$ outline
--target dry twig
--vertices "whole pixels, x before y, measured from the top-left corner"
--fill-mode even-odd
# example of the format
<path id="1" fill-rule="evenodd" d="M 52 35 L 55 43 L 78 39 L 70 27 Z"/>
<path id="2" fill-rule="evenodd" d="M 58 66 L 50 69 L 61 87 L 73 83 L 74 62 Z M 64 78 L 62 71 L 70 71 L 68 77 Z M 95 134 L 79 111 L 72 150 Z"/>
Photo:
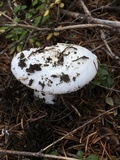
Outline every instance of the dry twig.
<path id="1" fill-rule="evenodd" d="M 55 141 L 51 144 L 46 147 L 40 151 L 38 152 L 30 152 L 18 151 L 14 151 L 10 150 L 0 149 L 0 153 L 3 154 L 9 154 L 18 155 L 36 157 L 52 158 L 53 159 L 69 160 L 78 160 L 78 159 L 66 157 L 51 155 L 47 154 L 43 154 L 43 152 L 47 150 L 47 149 L 51 147 L 65 138 L 70 135 L 72 135 L 78 131 L 79 130 L 83 128 L 89 124 L 96 120 L 104 115 L 108 114 L 110 112 L 119 108 L 120 108 L 120 105 L 117 106 L 106 111 L 105 111 L 92 119 L 88 121 L 81 126 L 80 126 L 77 128 L 66 134 L 62 137 L 59 139 Z"/>
<path id="2" fill-rule="evenodd" d="M 79 130 L 83 128 L 84 127 L 97 119 L 102 116 L 109 113 L 110 112 L 118 108 L 120 108 L 120 104 L 119 106 L 112 108 L 111 109 L 100 114 L 92 119 L 85 123 L 81 126 L 68 133 L 62 137 L 51 144 L 43 149 L 42 148 L 42 152 L 46 150 L 57 143 L 64 139 L 66 137 L 75 133 Z"/>
<path id="3" fill-rule="evenodd" d="M 101 31 L 101 38 L 103 41 L 107 49 L 107 54 L 112 58 L 119 59 L 119 57 L 114 54 L 111 49 L 106 39 L 106 35 L 105 34 L 101 29 L 100 33 Z"/>
<path id="4" fill-rule="evenodd" d="M 92 18 L 88 16 L 87 15 L 87 19 L 86 17 L 85 14 L 73 12 L 71 11 L 67 11 L 63 9 L 61 9 L 61 13 L 64 14 L 65 14 L 74 18 L 82 20 L 84 19 L 85 21 L 86 19 L 92 23 L 93 25 L 94 23 L 97 24 L 105 25 L 105 27 L 106 29 L 109 25 L 109 28 L 113 30 L 118 30 L 116 31 L 120 32 L 120 22 L 119 21 L 115 21 L 107 20 L 96 18 Z"/>
<path id="5" fill-rule="evenodd" d="M 119 57 L 114 54 L 113 53 L 107 42 L 108 41 L 104 38 L 106 38 L 105 34 L 101 29 L 100 34 L 101 32 L 101 37 L 107 49 L 107 54 L 111 57 L 117 59 L 119 59 Z M 86 6 L 82 0 L 79 0 L 82 6 L 88 20 L 89 21 L 94 21 L 94 19 L 91 15 L 91 14 Z M 99 22 L 97 19 L 96 23 L 98 21 Z M 115 23 L 116 23 L 116 22 L 115 21 Z M 109 23 L 108 22 L 108 24 L 109 24 Z"/>

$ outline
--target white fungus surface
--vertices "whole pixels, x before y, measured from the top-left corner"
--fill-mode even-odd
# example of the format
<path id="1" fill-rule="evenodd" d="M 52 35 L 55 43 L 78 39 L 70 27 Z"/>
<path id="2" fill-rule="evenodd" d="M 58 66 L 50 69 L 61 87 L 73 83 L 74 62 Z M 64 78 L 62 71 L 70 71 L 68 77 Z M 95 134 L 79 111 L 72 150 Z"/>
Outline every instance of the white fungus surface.
<path id="1" fill-rule="evenodd" d="M 58 43 L 57 45 L 43 48 L 45 49 L 36 48 L 32 48 L 29 50 L 25 50 L 17 54 L 13 59 L 11 63 L 11 69 L 15 77 L 21 82 L 27 86 L 35 90 L 48 94 L 63 94 L 75 91 L 81 88 L 85 85 L 89 83 L 95 76 L 97 72 L 98 66 L 97 57 L 91 52 L 87 49 L 83 47 L 77 45 L 71 44 Z"/>

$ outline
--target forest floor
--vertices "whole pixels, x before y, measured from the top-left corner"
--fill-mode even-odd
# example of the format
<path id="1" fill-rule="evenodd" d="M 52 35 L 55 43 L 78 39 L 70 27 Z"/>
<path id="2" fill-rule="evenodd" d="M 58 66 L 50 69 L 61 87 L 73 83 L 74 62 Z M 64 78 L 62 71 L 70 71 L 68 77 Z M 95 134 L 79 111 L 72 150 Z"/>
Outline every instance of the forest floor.
<path id="1" fill-rule="evenodd" d="M 33 1 L 37 4 L 31 4 L 31 1 L 21 1 L 8 3 L 8 1 L 2 1 L 0 9 L 0 14 L 3 13 L 0 19 L 0 160 L 36 160 L 43 159 L 88 160 L 120 160 L 120 23 L 120 6 L 119 1 L 105 0 L 87 0 L 83 2 L 75 0 L 71 2 L 71 0 L 55 1 L 48 2 L 42 1 Z M 11 71 L 11 61 L 14 55 L 18 53 L 21 50 L 28 49 L 33 47 L 54 45 L 59 42 L 60 43 L 67 43 L 80 45 L 92 51 L 98 58 L 99 67 L 98 74 L 92 82 L 76 92 L 63 95 L 59 95 L 56 104 L 48 106 L 38 99 L 34 98 L 33 91 L 16 80 Z M 19 8 L 21 4 L 28 7 Z M 56 31 L 55 28 L 63 28 L 61 27 L 66 27 Z M 32 23 L 36 23 L 37 29 Z M 43 28 L 43 31 L 39 30 L 38 28 Z M 43 16 L 39 17 L 41 13 Z"/>

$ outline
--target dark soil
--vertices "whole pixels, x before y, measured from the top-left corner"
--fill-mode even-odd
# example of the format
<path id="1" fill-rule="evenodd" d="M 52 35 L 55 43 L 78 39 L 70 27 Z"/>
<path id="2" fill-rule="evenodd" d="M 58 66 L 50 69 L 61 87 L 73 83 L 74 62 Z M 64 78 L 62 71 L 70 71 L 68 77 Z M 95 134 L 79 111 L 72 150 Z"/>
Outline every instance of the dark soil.
<path id="1" fill-rule="evenodd" d="M 109 74 L 113 76 L 114 82 L 110 87 L 102 84 L 94 85 L 92 82 L 80 90 L 71 94 L 59 95 L 55 105 L 46 105 L 42 100 L 34 98 L 33 91 L 17 81 L 11 72 L 10 65 L 13 55 L 18 53 L 16 44 L 4 37 L 9 34 L 9 30 L 0 34 L 0 160 L 25 160 L 26 157 L 29 160 L 38 160 L 43 158 L 37 158 L 33 156 L 21 156 L 10 154 L 3 154 L 2 149 L 17 151 L 22 151 L 37 152 L 41 150 L 49 154 L 53 151 L 57 151 L 57 155 L 65 157 L 72 157 L 78 159 L 77 152 L 82 150 L 85 158 L 92 154 L 98 155 L 99 159 L 114 160 L 112 159 L 118 160 L 120 157 L 120 59 L 113 58 L 109 56 L 106 46 L 101 36 L 101 28 L 95 27 L 97 28 L 85 28 L 64 30 L 59 33 L 59 36 L 54 36 L 49 40 L 45 40 L 50 32 L 41 32 L 39 33 L 33 32 L 33 36 L 39 41 L 41 42 L 41 47 L 54 44 L 58 42 L 77 44 L 87 48 L 95 53 L 98 57 L 99 65 L 103 64 L 107 64 Z M 98 18 L 107 20 L 120 21 L 120 11 L 112 12 L 112 10 L 100 9 L 103 6 L 118 7 L 116 4 L 106 0 L 103 1 L 99 0 L 86 0 L 85 3 L 94 18 Z M 55 22 L 57 26 L 63 25 L 87 24 L 86 20 L 81 21 L 81 20 L 74 18 L 65 14 L 60 14 L 56 15 L 56 8 L 58 12 L 59 10 L 58 4 L 50 13 L 51 15 L 51 20 L 47 23 Z M 115 28 L 112 30 L 106 29 L 102 29 L 106 36 L 105 40 L 106 40 L 113 53 L 120 58 L 120 33 Z M 65 4 L 64 9 L 78 13 L 85 13 L 76 0 L 72 2 L 69 0 L 65 1 L 61 1 Z M 66 82 L 70 81 L 68 75 L 63 74 L 60 79 Z M 22 49 L 28 49 L 32 47 L 36 47 L 26 42 Z M 28 68 L 29 72 L 34 72 L 34 66 Z M 64 136 L 57 144 L 53 142 Z M 21 60 L 20 66 L 24 67 L 24 61 Z M 72 134 L 68 133 L 82 126 Z M 106 103 L 106 97 L 110 97 L 109 102 Z M 29 0 L 28 10 L 31 6 Z M 3 25 L 8 22 L 6 18 Z M 99 114 L 104 114 L 102 115 L 95 119 Z M 44 148 L 52 144 L 48 149 Z M 28 36 L 23 40 L 27 41 Z M 8 10 L 10 10 L 8 4 L 7 6 Z M 14 16 L 10 13 L 10 17 Z M 41 66 L 37 66 L 39 70 Z M 49 28 L 49 25 L 44 26 Z M 16 3 L 22 2 L 21 0 Z M 113 103 L 110 102 L 111 99 Z M 67 136 L 64 135 L 70 134 Z"/>

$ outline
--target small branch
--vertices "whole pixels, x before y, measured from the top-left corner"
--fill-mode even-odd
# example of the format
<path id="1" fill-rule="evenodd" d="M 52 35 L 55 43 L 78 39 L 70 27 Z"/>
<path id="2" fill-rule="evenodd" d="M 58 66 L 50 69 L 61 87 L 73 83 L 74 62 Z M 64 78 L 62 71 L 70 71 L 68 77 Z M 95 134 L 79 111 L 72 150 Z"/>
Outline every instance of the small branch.
<path id="1" fill-rule="evenodd" d="M 90 51 L 94 52 L 99 49 L 103 47 L 105 45 L 103 44 L 99 45 L 98 47 L 96 47 Z M 110 43 L 115 41 L 116 40 L 117 40 L 116 36 L 115 38 L 108 40 L 107 44 L 108 43 Z"/>
<path id="2" fill-rule="evenodd" d="M 108 26 L 112 28 L 112 29 L 118 29 L 119 33 L 120 31 L 120 22 L 118 21 L 105 20 L 96 18 L 92 18 L 92 23 L 105 25 L 105 27 Z M 67 11 L 63 9 L 61 9 L 61 13 L 64 14 L 66 13 L 67 16 L 70 16 L 76 19 L 85 20 L 86 20 L 86 18 L 85 14 L 78 13 L 70 11 L 65 12 Z M 90 19 L 88 15 L 87 19 L 90 21 L 91 21 L 91 17 Z M 115 27 L 113 28 L 111 27 Z"/>
<path id="3" fill-rule="evenodd" d="M 91 14 L 86 6 L 82 0 L 79 0 L 80 5 L 81 4 L 86 15 L 88 20 L 91 21 L 92 21 L 93 18 L 92 18 Z"/>
<path id="4" fill-rule="evenodd" d="M 32 152 L 18 151 L 10 150 L 0 149 L 0 153 L 3 154 L 9 154 L 23 156 L 39 157 L 49 158 L 53 159 L 68 160 L 77 160 L 79 159 L 66 157 L 60 156 L 45 154 L 42 153 L 42 152 L 47 150 L 47 149 L 51 147 L 65 138 L 70 135 L 72 135 L 78 131 L 79 130 L 83 128 L 89 124 L 96 120 L 104 115 L 105 115 L 111 112 L 112 111 L 117 109 L 120 108 L 120 105 L 119 105 L 117 106 L 106 111 L 105 111 L 97 116 L 91 119 L 82 125 L 77 128 L 66 134 L 62 137 L 59 139 L 55 141 L 51 144 L 46 147 L 40 151 L 38 152 Z"/>
<path id="5" fill-rule="evenodd" d="M 120 27 L 120 22 L 116 21 L 104 20 L 99 19 L 95 18 L 93 18 L 90 12 L 82 0 L 79 0 L 79 1 L 81 4 L 87 17 L 88 21 L 90 21 L 90 22 L 99 24 L 108 25 L 114 27 Z"/>
<path id="6" fill-rule="evenodd" d="M 21 156 L 25 156 L 36 157 L 40 157 L 54 159 L 55 159 L 59 160 L 57 159 L 62 160 L 77 160 L 79 159 L 66 157 L 53 155 L 45 154 L 44 154 L 40 152 L 34 152 L 20 151 L 16 151 L 10 150 L 0 149 L 0 153 L 5 154 L 9 154 Z"/>
<path id="7" fill-rule="evenodd" d="M 107 42 L 105 33 L 101 30 L 100 32 L 101 34 L 101 38 L 103 41 L 107 49 L 107 51 L 108 55 L 112 58 L 119 59 L 119 57 L 114 54 L 113 53 L 108 43 Z"/>
<path id="8" fill-rule="evenodd" d="M 107 55 L 108 53 L 110 57 L 117 59 L 119 59 L 119 57 L 114 54 L 113 53 L 107 42 L 105 34 L 101 29 L 100 31 L 101 37 L 107 49 Z M 94 22 L 96 22 L 94 21 L 99 22 L 99 20 L 95 20 L 92 16 L 88 9 L 82 0 L 79 0 L 83 8 L 85 13 L 88 18 L 89 21 L 89 19 Z M 115 23 L 114 26 L 116 23 L 115 21 Z M 108 24 L 110 23 L 105 23 Z M 107 20 L 106 22 L 108 22 Z"/>
<path id="9" fill-rule="evenodd" d="M 62 27 L 56 28 L 41 28 L 30 25 L 21 24 L 17 23 L 13 23 L 15 24 L 4 24 L 4 26 L 13 27 L 17 26 L 15 27 L 21 27 L 25 28 L 32 29 L 39 31 L 47 31 L 56 32 L 70 29 L 85 28 L 93 28 L 97 27 L 104 28 L 112 29 L 110 26 L 98 24 L 86 24 L 72 25 Z"/>
<path id="10" fill-rule="evenodd" d="M 84 28 L 93 28 L 98 27 L 103 28 L 107 28 L 111 29 L 111 27 L 106 25 L 96 24 L 80 24 L 78 25 L 64 26 L 65 27 L 55 28 L 52 30 L 56 31 L 60 31 L 70 29 Z"/>
<path id="11" fill-rule="evenodd" d="M 98 86 L 107 90 L 114 92 L 120 93 L 120 90 L 107 87 L 106 87 L 102 85 L 97 84 L 97 86 Z M 95 83 L 90 82 L 93 84 Z"/>
<path id="12" fill-rule="evenodd" d="M 77 128 L 66 134 L 62 137 L 59 139 L 55 141 L 54 142 L 43 149 L 42 148 L 41 152 L 45 151 L 49 148 L 51 147 L 65 138 L 70 135 L 72 135 L 78 131 L 79 130 L 80 130 L 89 124 L 93 122 L 104 115 L 105 115 L 114 110 L 118 108 L 120 108 L 120 105 L 117 106 L 106 111 L 91 119 L 82 125 Z"/>
<path id="13" fill-rule="evenodd" d="M 115 29 L 120 32 L 120 22 L 116 21 L 103 20 L 95 18 L 92 17 L 91 14 L 82 0 L 79 0 L 79 2 L 82 6 L 85 13 L 85 15 L 80 13 L 81 14 L 73 12 L 64 10 L 62 8 L 61 13 L 64 14 L 66 13 L 66 15 L 70 16 L 76 19 L 85 20 L 86 20 L 87 17 L 87 20 L 93 22 L 97 24 L 102 24 L 107 25 L 112 27 L 112 30 Z M 119 59 L 119 57 L 114 54 L 113 53 L 106 40 L 105 39 L 105 35 L 103 31 L 101 31 L 101 37 L 108 51 L 109 56 L 116 59 Z"/>
<path id="14" fill-rule="evenodd" d="M 111 12 L 116 12 L 120 13 L 120 6 L 97 6 L 99 8 L 96 8 L 96 6 L 97 5 L 93 6 L 92 7 L 93 10 L 91 12 L 101 11 L 102 12 L 106 11 Z"/>
<path id="15" fill-rule="evenodd" d="M 13 22 L 13 19 L 7 15 L 3 12 L 0 11 L 0 17 L 2 15 L 10 21 Z"/>
<path id="16" fill-rule="evenodd" d="M 97 27 L 106 28 L 106 27 L 110 29 L 112 28 L 106 25 L 96 24 L 86 24 L 72 25 L 62 27 L 56 28 L 41 28 L 31 25 L 27 24 L 26 26 L 26 24 L 22 24 L 14 22 L 14 20 L 5 14 L 0 11 L 0 15 L 1 14 L 13 23 L 5 24 L 4 25 L 4 26 L 13 27 L 21 27 L 25 28 L 32 29 L 39 31 L 49 31 L 56 32 L 64 30 L 72 29 L 83 28 L 92 28 Z"/>
<path id="17" fill-rule="evenodd" d="M 107 20 L 103 20 L 95 18 L 93 18 L 93 22 L 96 23 L 97 23 L 110 26 L 112 27 L 119 28 L 120 29 L 120 22 L 118 21 L 113 21 Z M 120 31 L 120 30 L 119 30 L 119 31 Z"/>
<path id="18" fill-rule="evenodd" d="M 79 130 L 91 123 L 104 115 L 105 115 L 111 112 L 112 111 L 117 109 L 120 108 L 120 105 L 119 105 L 117 106 L 106 111 L 105 111 L 97 116 L 91 119 L 82 125 L 77 128 L 66 134 L 62 137 L 59 139 L 55 141 L 51 144 L 46 147 L 40 151 L 38 152 L 30 152 L 20 151 L 16 151 L 10 150 L 0 149 L 0 153 L 3 154 L 9 154 L 23 156 L 39 157 L 49 158 L 53 159 L 68 160 L 79 160 L 75 158 L 72 158 L 60 156 L 45 154 L 41 153 L 44 151 L 45 151 L 52 146 L 59 142 L 65 138 L 70 135 L 72 135 L 78 131 Z"/>

